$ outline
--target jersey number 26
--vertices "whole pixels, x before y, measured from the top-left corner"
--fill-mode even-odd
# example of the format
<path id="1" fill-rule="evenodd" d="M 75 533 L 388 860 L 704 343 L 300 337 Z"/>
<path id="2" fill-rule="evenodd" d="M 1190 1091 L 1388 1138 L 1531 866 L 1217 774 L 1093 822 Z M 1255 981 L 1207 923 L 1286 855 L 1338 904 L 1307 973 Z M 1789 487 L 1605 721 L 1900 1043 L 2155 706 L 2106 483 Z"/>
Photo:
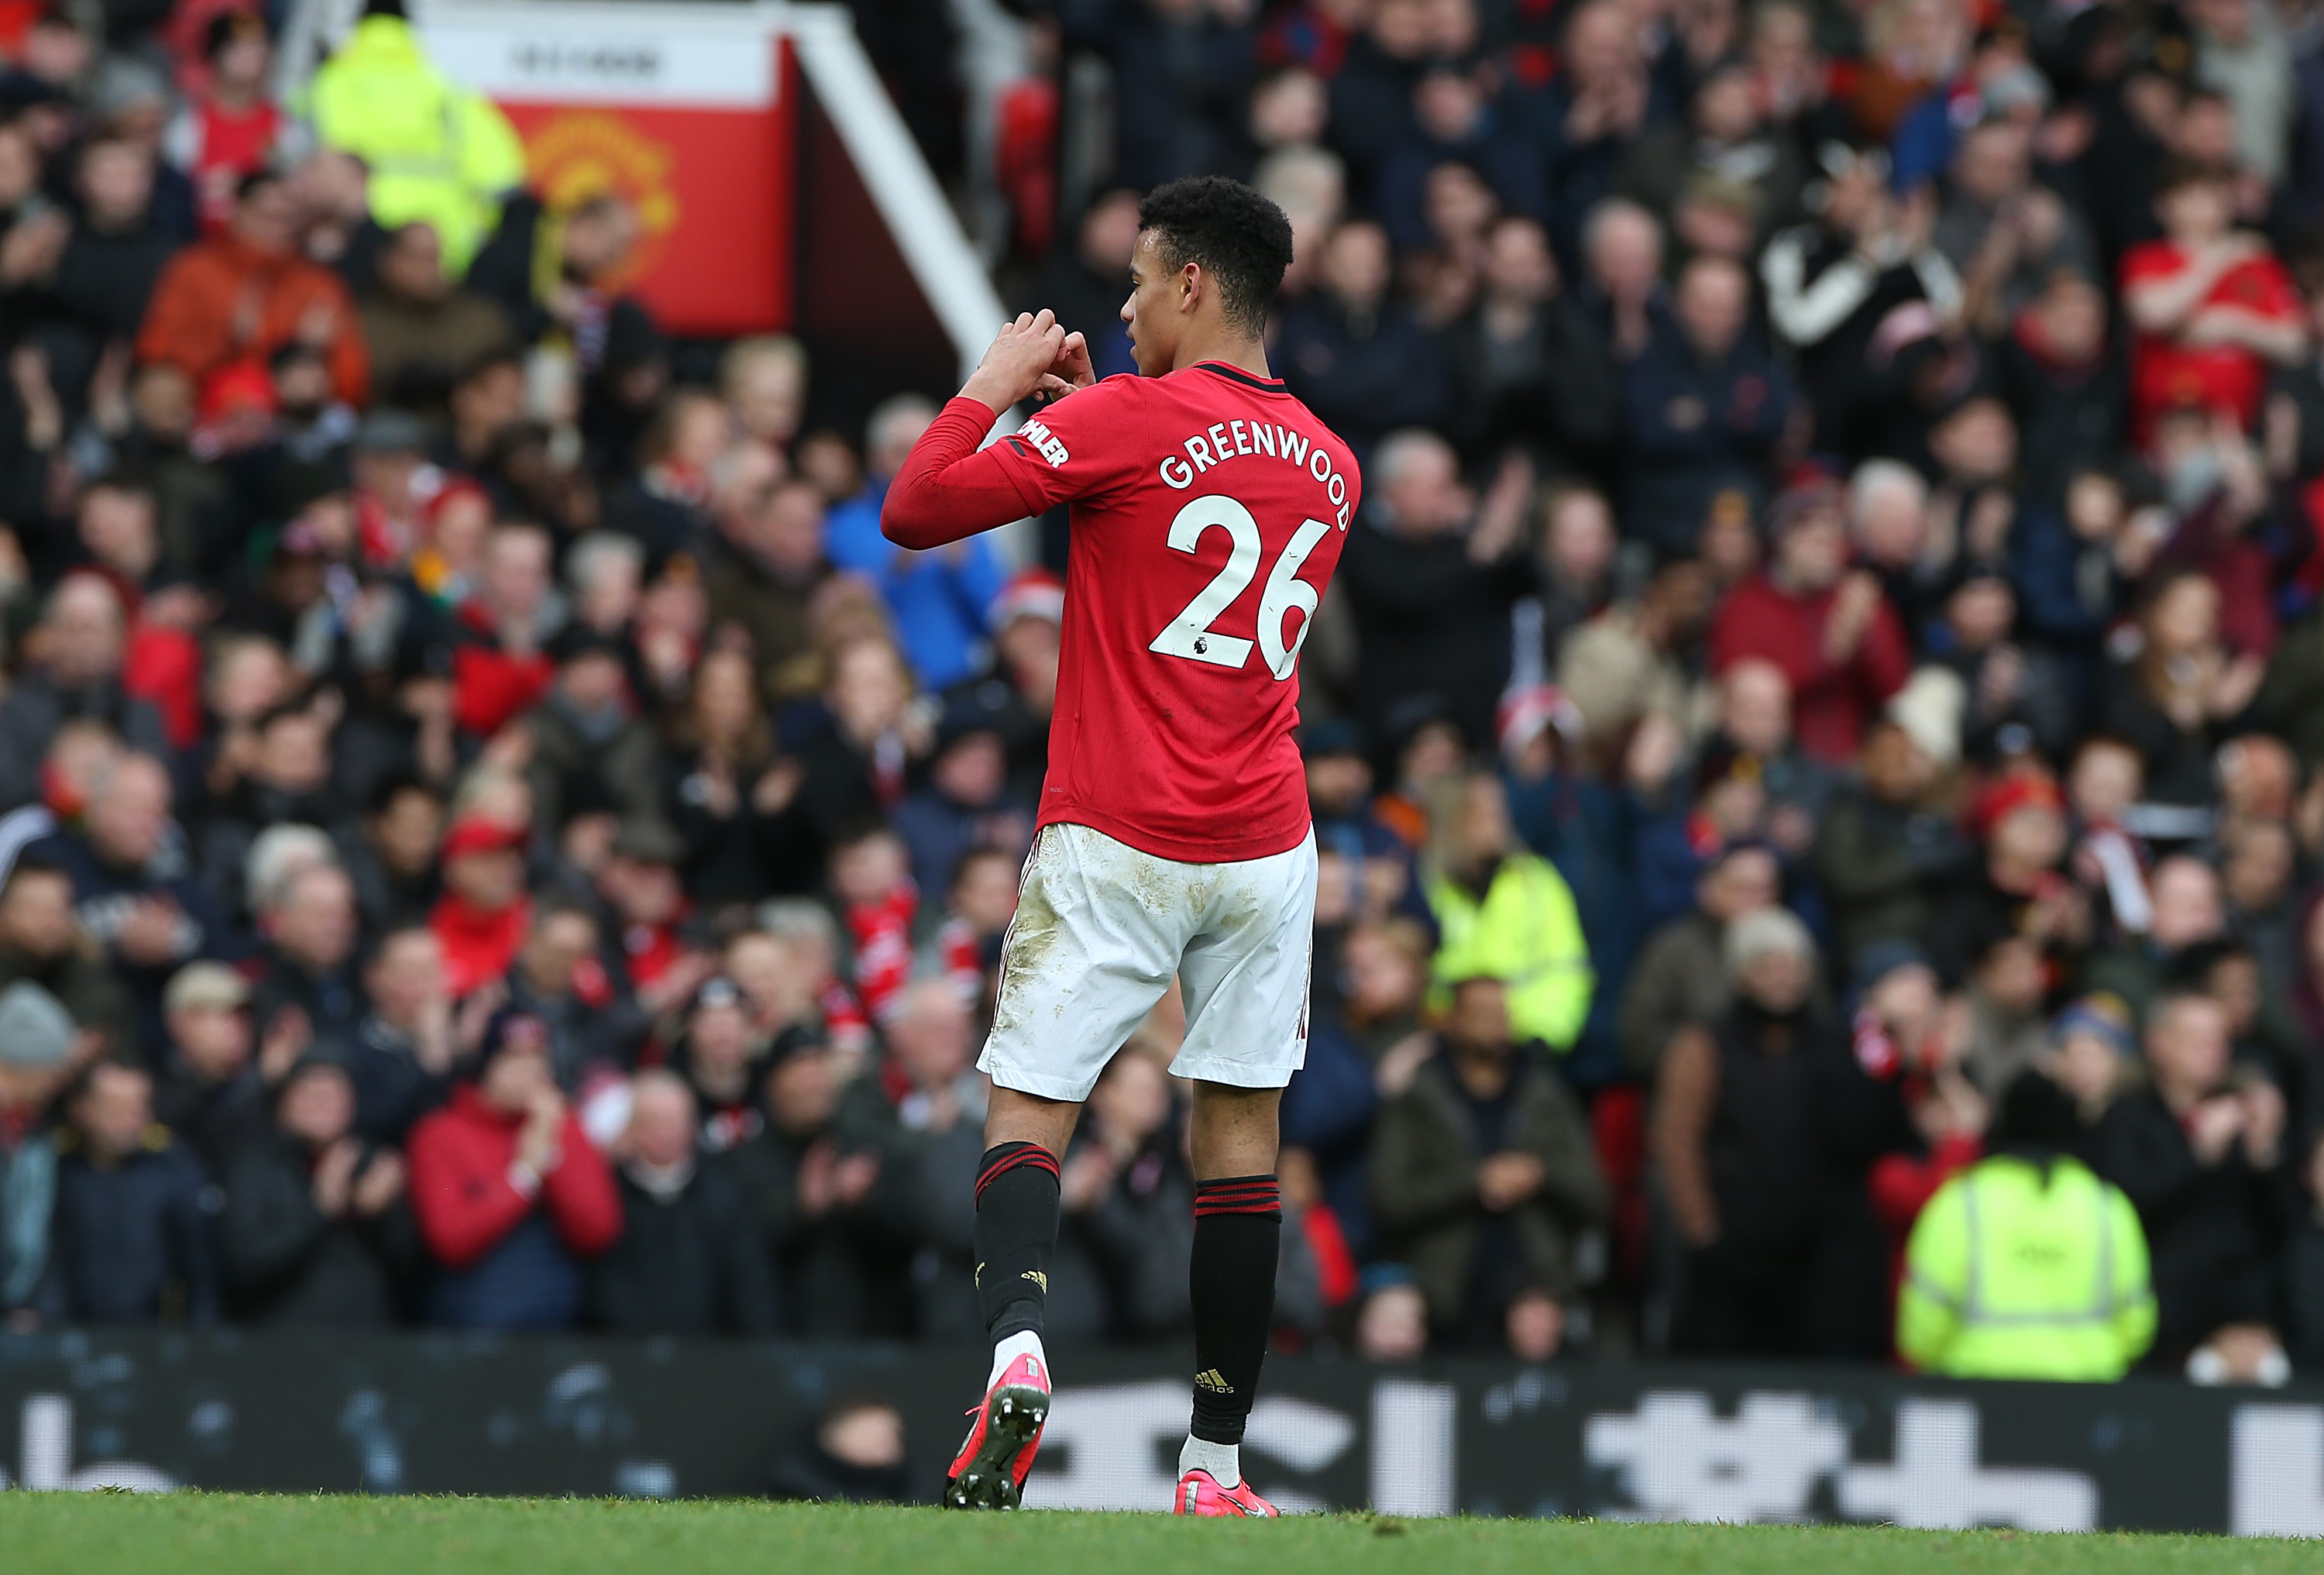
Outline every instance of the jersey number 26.
<path id="1" fill-rule="evenodd" d="M 1259 525 L 1244 503 L 1221 493 L 1191 499 L 1174 517 L 1167 540 L 1172 549 L 1192 555 L 1207 531 L 1218 527 L 1230 532 L 1231 553 L 1218 574 L 1149 643 L 1154 653 L 1240 670 L 1248 662 L 1253 641 L 1213 630 L 1213 622 L 1233 603 L 1257 576 L 1262 547 Z M 1276 680 L 1289 678 L 1311 625 L 1319 598 L 1315 589 L 1296 577 L 1297 571 L 1332 527 L 1323 521 L 1305 520 L 1268 574 L 1257 612 L 1257 634 L 1263 659 Z M 1296 634 L 1286 644 L 1284 629 L 1294 608 L 1302 615 Z"/>

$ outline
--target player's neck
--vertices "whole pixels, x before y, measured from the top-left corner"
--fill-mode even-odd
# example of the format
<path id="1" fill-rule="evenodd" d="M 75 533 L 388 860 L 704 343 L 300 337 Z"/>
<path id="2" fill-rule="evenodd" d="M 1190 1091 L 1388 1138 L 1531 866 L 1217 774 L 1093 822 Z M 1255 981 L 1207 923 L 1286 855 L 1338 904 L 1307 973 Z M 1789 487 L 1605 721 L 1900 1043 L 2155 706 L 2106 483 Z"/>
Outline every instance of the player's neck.
<path id="1" fill-rule="evenodd" d="M 1229 365 L 1261 379 L 1272 379 L 1263 341 L 1222 334 L 1212 335 L 1191 335 L 1178 348 L 1173 359 L 1172 371 L 1180 371 L 1205 362 Z"/>

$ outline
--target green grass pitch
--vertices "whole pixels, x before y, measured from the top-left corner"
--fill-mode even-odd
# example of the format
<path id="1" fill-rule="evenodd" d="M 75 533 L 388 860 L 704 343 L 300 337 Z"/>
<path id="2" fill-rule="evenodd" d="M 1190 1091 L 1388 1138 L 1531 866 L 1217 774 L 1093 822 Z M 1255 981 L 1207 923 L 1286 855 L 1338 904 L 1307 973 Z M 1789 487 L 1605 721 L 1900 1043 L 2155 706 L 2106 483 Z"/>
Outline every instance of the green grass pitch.
<path id="1" fill-rule="evenodd" d="M 2306 1575 L 2324 1566 L 2324 1549 L 2313 1543 L 2190 1536 L 1934 1532 L 1870 1528 L 1684 1526 L 1506 1520 L 1392 1521 L 1360 1514 L 1207 1524 L 1154 1515 L 1048 1513 L 970 1515 L 933 1510 L 743 1503 L 240 1496 L 191 1493 L 155 1496 L 0 1493 L 0 1570 L 10 1575 L 580 1575 L 627 1570 L 663 1575 Z"/>

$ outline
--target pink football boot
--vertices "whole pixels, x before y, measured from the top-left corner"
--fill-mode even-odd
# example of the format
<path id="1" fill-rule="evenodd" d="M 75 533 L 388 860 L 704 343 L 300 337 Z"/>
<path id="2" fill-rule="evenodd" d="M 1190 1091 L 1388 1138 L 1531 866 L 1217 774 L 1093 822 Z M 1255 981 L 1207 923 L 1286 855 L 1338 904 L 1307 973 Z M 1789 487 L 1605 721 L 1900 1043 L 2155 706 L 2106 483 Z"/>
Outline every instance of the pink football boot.
<path id="1" fill-rule="evenodd" d="M 1016 1509 L 1036 1454 L 1051 1400 L 1050 1378 L 1042 1360 L 1029 1354 L 1018 1356 L 975 1408 L 969 1413 L 973 1424 L 948 1475 L 941 1503 L 952 1508 Z"/>
<path id="2" fill-rule="evenodd" d="M 1173 1510 L 1176 1515 L 1275 1517 L 1279 1512 L 1252 1489 L 1247 1478 L 1233 1488 L 1222 1487 L 1209 1471 L 1195 1468 L 1186 1472 L 1178 1482 Z"/>

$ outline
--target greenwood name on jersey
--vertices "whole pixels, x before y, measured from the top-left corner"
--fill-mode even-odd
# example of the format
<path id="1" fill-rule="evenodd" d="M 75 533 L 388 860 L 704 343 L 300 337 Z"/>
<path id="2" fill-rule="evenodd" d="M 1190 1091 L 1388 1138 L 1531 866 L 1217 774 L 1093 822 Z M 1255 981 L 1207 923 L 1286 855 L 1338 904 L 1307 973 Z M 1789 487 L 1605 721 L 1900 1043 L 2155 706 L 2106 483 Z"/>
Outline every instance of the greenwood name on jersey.
<path id="1" fill-rule="evenodd" d="M 990 449 L 953 458 L 946 450 L 989 430 L 994 413 L 973 399 L 952 401 L 896 484 L 919 484 L 900 506 L 891 491 L 889 530 L 900 539 L 898 519 L 949 506 L 964 535 L 987 476 L 998 473 L 1028 516 L 1071 502 L 1071 542 L 1058 687 L 1039 822 L 1084 824 L 1145 852 L 1187 862 L 1221 862 L 1271 856 L 1298 845 L 1310 827 L 1304 769 L 1294 737 L 1298 720 L 1297 659 L 1361 499 L 1359 471 L 1347 447 L 1277 382 L 1206 362 L 1157 379 L 1118 375 L 1065 397 Z"/>

